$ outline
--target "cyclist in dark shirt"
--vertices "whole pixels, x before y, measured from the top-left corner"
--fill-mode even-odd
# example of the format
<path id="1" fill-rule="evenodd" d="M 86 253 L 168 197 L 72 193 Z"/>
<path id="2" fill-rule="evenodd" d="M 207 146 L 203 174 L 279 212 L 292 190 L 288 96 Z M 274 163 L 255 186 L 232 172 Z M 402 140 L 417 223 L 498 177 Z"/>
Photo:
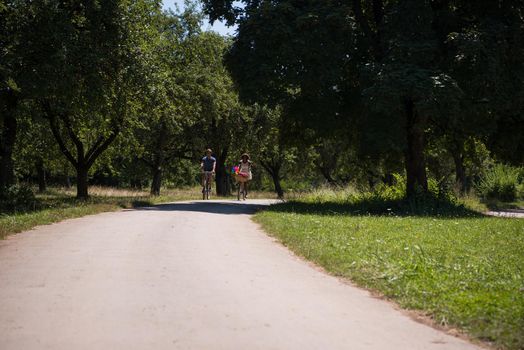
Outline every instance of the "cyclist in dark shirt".
<path id="1" fill-rule="evenodd" d="M 205 179 L 207 176 L 207 178 L 210 184 L 212 180 L 212 176 L 215 172 L 216 163 L 216 159 L 212 156 L 212 150 L 207 148 L 206 152 L 206 156 L 202 158 L 201 162 L 202 180 L 203 192 L 204 190 Z"/>

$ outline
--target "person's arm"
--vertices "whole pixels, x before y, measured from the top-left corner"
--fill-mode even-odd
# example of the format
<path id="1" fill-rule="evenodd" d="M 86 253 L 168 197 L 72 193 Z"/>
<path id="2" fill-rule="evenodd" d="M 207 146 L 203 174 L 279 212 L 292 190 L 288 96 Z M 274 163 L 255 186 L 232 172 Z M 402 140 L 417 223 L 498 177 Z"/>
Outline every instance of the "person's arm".
<path id="1" fill-rule="evenodd" d="M 213 167 L 212 172 L 215 173 L 216 163 L 216 159 L 213 163 Z"/>
<path id="2" fill-rule="evenodd" d="M 200 166 L 200 170 L 203 171 L 204 166 L 204 162 L 202 159 Z"/>

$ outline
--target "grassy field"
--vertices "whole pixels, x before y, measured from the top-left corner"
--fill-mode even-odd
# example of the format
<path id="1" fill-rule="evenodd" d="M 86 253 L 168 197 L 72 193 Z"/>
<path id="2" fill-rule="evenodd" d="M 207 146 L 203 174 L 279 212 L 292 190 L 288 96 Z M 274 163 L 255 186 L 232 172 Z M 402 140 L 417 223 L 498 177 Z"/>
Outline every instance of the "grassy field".
<path id="1" fill-rule="evenodd" d="M 164 202 L 186 199 L 192 199 L 189 190 L 173 191 L 166 191 L 166 193 L 158 197 L 151 197 L 147 192 L 139 191 L 120 190 L 112 188 L 92 187 L 90 190 L 90 199 L 86 201 L 80 201 L 76 199 L 74 190 L 70 189 L 55 188 L 51 189 L 45 193 L 36 195 L 37 200 L 32 208 L 26 208 L 23 212 L 0 213 L 0 240 L 8 235 L 30 229 L 38 225 L 48 224 L 61 221 L 66 219 L 79 217 L 103 212 L 154 204 Z M 192 197 L 197 197 L 193 193 Z"/>
<path id="2" fill-rule="evenodd" d="M 506 349 L 524 349 L 524 219 L 487 218 L 459 204 L 413 214 L 407 205 L 399 203 L 377 203 L 372 200 L 341 201 L 336 199 L 326 200 L 310 197 L 272 206 L 269 210 L 258 213 L 255 218 L 265 229 L 296 253 L 318 264 L 334 275 L 348 278 L 359 285 L 379 292 L 404 308 L 418 310 L 432 318 L 436 324 L 457 328 L 465 331 L 473 337 Z"/>
<path id="3" fill-rule="evenodd" d="M 147 191 L 135 191 L 102 187 L 90 187 L 90 199 L 86 201 L 79 201 L 75 199 L 75 189 L 53 188 L 43 194 L 38 194 L 34 207 L 19 213 L 0 213 L 0 240 L 8 235 L 30 229 L 38 225 L 48 224 L 71 218 L 127 208 L 137 207 L 182 200 L 201 200 L 200 187 L 171 190 L 162 190 L 162 195 L 157 197 L 151 197 Z M 250 198 L 267 198 L 273 195 L 254 191 L 250 193 Z"/>

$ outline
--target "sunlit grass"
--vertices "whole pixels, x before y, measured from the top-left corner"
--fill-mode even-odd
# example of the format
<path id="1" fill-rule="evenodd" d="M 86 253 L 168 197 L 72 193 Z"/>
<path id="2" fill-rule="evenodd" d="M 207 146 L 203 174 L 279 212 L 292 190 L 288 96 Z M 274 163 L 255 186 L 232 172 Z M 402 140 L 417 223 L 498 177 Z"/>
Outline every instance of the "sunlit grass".
<path id="1" fill-rule="evenodd" d="M 181 200 L 198 199 L 198 191 L 191 189 L 184 189 L 177 191 L 170 190 L 164 191 L 161 196 L 151 197 L 148 192 L 93 186 L 90 190 L 90 198 L 86 200 L 77 200 L 74 188 L 51 188 L 43 194 L 37 194 L 37 201 L 33 206 L 22 211 L 0 214 L 0 239 L 7 235 L 27 230 L 39 225 L 43 225 L 61 221 L 67 219 L 104 212 L 168 202 Z"/>
<path id="2" fill-rule="evenodd" d="M 202 200 L 201 187 L 173 189 L 162 189 L 160 196 L 150 196 L 149 191 L 141 190 L 122 189 L 110 187 L 92 186 L 89 189 L 90 198 L 84 201 L 75 199 L 76 190 L 72 188 L 51 188 L 43 194 L 37 194 L 37 202 L 22 211 L 0 214 L 0 239 L 7 235 L 27 230 L 39 225 L 49 224 L 63 220 L 103 212 L 143 206 L 148 206 L 163 203 L 186 200 Z M 277 198 L 273 193 L 250 191 L 249 198 Z M 236 199 L 235 193 L 228 197 L 215 197 L 213 191 L 211 199 L 217 198 L 222 199 Z"/>
<path id="3" fill-rule="evenodd" d="M 395 213 L 395 209 L 381 213 L 369 214 L 368 209 L 377 209 L 373 202 L 348 201 L 344 194 L 329 198 L 329 193 L 321 195 L 317 193 L 315 197 L 307 196 L 303 199 L 273 206 L 268 210 L 257 214 L 255 218 L 265 229 L 296 253 L 322 266 L 332 274 L 350 279 L 361 286 L 378 291 L 405 308 L 419 310 L 431 317 L 437 324 L 460 328 L 474 337 L 508 349 L 523 349 L 524 344 L 524 219 L 487 218 L 459 204 L 455 204 L 456 212 L 450 207 L 441 215 L 433 210 L 419 210 L 423 214 Z"/>

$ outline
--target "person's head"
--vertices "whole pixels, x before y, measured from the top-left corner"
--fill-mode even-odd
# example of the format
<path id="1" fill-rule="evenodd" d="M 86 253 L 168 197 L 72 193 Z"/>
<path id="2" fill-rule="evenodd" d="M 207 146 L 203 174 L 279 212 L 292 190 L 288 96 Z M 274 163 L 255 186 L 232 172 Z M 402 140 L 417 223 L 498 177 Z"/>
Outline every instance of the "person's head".
<path id="1" fill-rule="evenodd" d="M 243 153 L 241 157 L 241 158 L 243 162 L 247 162 L 249 159 L 250 158 L 248 154 L 247 153 Z"/>
<path id="2" fill-rule="evenodd" d="M 212 150 L 208 148 L 206 151 L 206 155 L 209 157 L 211 157 L 212 153 Z"/>

